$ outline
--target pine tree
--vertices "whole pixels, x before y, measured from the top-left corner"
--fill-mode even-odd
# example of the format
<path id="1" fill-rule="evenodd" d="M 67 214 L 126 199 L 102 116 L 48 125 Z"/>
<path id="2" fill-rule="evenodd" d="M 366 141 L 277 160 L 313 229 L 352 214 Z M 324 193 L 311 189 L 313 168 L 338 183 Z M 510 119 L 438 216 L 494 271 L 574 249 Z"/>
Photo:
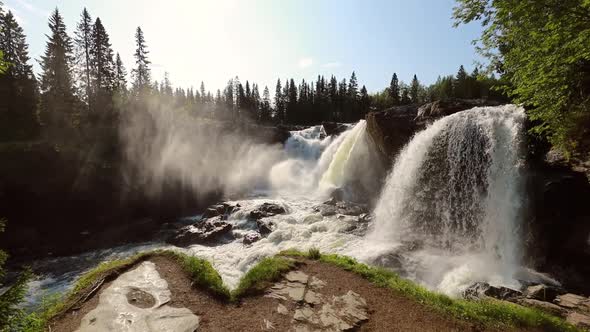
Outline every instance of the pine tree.
<path id="1" fill-rule="evenodd" d="M 456 76 L 454 90 L 455 93 L 455 97 L 460 98 L 469 98 L 467 88 L 468 73 L 465 70 L 463 65 L 461 65 Z"/>
<path id="2" fill-rule="evenodd" d="M 91 17 L 86 8 L 83 9 L 80 21 L 77 26 L 74 39 L 75 53 L 75 69 L 76 79 L 79 89 L 78 93 L 82 102 L 86 103 L 88 112 L 92 110 L 92 105 L 90 99 L 92 93 L 91 78 L 90 80 L 91 70 L 91 64 L 90 51 L 92 47 L 92 34 L 93 26 Z"/>
<path id="3" fill-rule="evenodd" d="M 92 99 L 96 107 L 101 106 L 105 112 L 111 111 L 111 105 L 113 92 L 115 84 L 115 64 L 113 60 L 113 51 L 110 44 L 109 37 L 100 19 L 101 18 L 97 18 L 93 26 L 92 37 L 92 46 L 90 50 L 91 66 L 91 78 L 93 90 Z"/>
<path id="4" fill-rule="evenodd" d="M 391 80 L 389 88 L 389 95 L 391 99 L 393 105 L 399 105 L 400 103 L 400 92 L 399 81 L 396 73 L 394 73 Z"/>
<path id="5" fill-rule="evenodd" d="M 46 129 L 49 137 L 59 139 L 63 139 L 65 134 L 73 133 L 73 129 L 79 128 L 79 115 L 72 77 L 72 42 L 66 31 L 66 27 L 57 7 L 49 18 L 49 26 L 51 33 L 49 34 L 45 52 L 40 61 L 41 71 L 40 86 L 41 94 L 39 111 L 41 120 Z"/>
<path id="6" fill-rule="evenodd" d="M 145 93 L 150 88 L 151 78 L 151 71 L 149 66 L 151 63 L 148 59 L 148 51 L 143 32 L 139 26 L 136 31 L 135 37 L 136 41 L 136 50 L 134 56 L 136 60 L 136 68 L 132 69 L 133 83 L 133 88 L 136 93 Z"/>
<path id="7" fill-rule="evenodd" d="M 260 115 L 260 121 L 263 123 L 268 123 L 271 119 L 271 107 L 270 96 L 270 92 L 267 86 L 266 85 L 263 94 L 260 109 L 261 110 Z"/>
<path id="8" fill-rule="evenodd" d="M 11 11 L 5 15 L 0 12 L 0 51 L 5 59 L 10 65 L 6 67 L 4 74 L 0 78 L 0 109 L 4 110 L 0 114 L 0 139 L 27 139 L 36 135 L 38 131 L 38 123 L 36 114 L 37 100 L 37 87 L 32 68 L 29 63 L 28 47 L 23 30 L 19 25 Z"/>
<path id="9" fill-rule="evenodd" d="M 200 87 L 201 104 L 202 103 L 204 104 L 206 101 L 206 97 L 205 99 L 206 93 L 206 91 L 204 82 L 202 80 Z"/>
<path id="10" fill-rule="evenodd" d="M 275 107 L 274 118 L 276 123 L 282 124 L 285 120 L 285 114 L 284 107 L 285 109 L 283 94 L 283 90 L 280 79 L 277 80 L 277 81 L 275 93 L 275 101 L 274 99 Z"/>
<path id="11" fill-rule="evenodd" d="M 120 57 L 119 53 L 116 54 L 115 67 L 115 90 L 121 93 L 126 93 L 127 89 L 127 73 L 123 63 Z"/>
<path id="12" fill-rule="evenodd" d="M 363 85 L 360 92 L 360 114 L 363 119 L 368 112 L 369 112 L 370 104 L 370 97 L 366 88 L 365 85 Z"/>
<path id="13" fill-rule="evenodd" d="M 415 104 L 420 102 L 419 97 L 420 88 L 420 84 L 416 75 L 414 75 L 410 86 L 409 96 L 411 103 L 415 103 Z"/>
<path id="14" fill-rule="evenodd" d="M 296 123 L 298 115 L 297 112 L 297 87 L 293 79 L 291 77 L 287 90 L 287 96 L 286 111 L 287 119 L 289 123 Z"/>

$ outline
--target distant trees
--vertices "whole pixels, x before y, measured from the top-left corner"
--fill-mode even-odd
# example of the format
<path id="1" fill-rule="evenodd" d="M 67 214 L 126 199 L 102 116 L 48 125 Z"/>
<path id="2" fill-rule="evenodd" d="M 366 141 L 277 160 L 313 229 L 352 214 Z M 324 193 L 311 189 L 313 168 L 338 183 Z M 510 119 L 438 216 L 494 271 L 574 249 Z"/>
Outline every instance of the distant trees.
<path id="1" fill-rule="evenodd" d="M 497 79 L 480 74 L 477 68 L 469 75 L 461 65 L 456 76 L 441 77 L 429 87 L 422 85 L 415 74 L 407 85 L 394 72 L 387 88 L 382 91 L 370 94 L 366 87 L 359 82 L 356 72 L 352 72 L 348 79 L 318 75 L 315 80 L 278 79 L 272 91 L 267 87 L 261 88 L 257 83 L 247 80 L 242 83 L 237 76 L 214 95 L 206 89 L 204 81 L 195 89 L 174 87 L 168 73 L 158 82 L 152 80 L 148 48 L 142 27 L 135 29 L 135 63 L 131 69 L 130 78 L 119 54 L 113 50 L 107 30 L 98 16 L 94 20 L 88 11 L 84 9 L 76 26 L 74 38 L 69 38 L 61 13 L 56 8 L 49 20 L 50 31 L 45 51 L 40 60 L 41 70 L 38 81 L 33 74 L 23 31 L 11 13 L 0 12 L 0 49 L 9 65 L 4 67 L 6 74 L 0 78 L 0 140 L 34 139 L 42 131 L 45 138 L 61 144 L 70 143 L 83 145 L 86 138 L 97 142 L 105 139 L 116 143 L 118 122 L 121 112 L 139 112 L 151 105 L 160 105 L 161 109 L 179 109 L 198 118 L 210 118 L 241 123 L 256 122 L 267 124 L 295 124 L 308 125 L 326 121 L 352 122 L 363 118 L 369 111 L 398 105 L 417 104 L 438 99 L 459 98 L 497 98 L 502 96 L 491 87 L 499 84 Z"/>

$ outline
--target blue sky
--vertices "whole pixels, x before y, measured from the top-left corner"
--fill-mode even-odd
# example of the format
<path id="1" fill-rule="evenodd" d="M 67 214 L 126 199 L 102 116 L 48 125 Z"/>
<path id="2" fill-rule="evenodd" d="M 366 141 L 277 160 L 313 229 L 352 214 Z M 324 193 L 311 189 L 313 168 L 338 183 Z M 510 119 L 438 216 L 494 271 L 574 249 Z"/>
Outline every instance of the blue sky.
<path id="1" fill-rule="evenodd" d="M 318 73 L 348 79 L 354 69 L 360 82 L 372 92 L 384 89 L 395 70 L 403 81 L 409 82 L 415 72 L 423 83 L 433 83 L 439 74 L 454 74 L 462 63 L 470 72 L 478 58 L 470 42 L 479 35 L 481 28 L 475 24 L 453 28 L 451 16 L 453 0 L 265 0 L 158 1 L 152 0 L 4 0 L 4 7 L 13 11 L 27 34 L 32 59 L 38 59 L 44 49 L 48 33 L 47 18 L 55 7 L 59 8 L 72 35 L 82 9 L 86 7 L 93 18 L 100 17 L 110 36 L 115 51 L 119 52 L 128 70 L 133 66 L 134 30 L 139 25 L 144 31 L 153 65 L 153 78 L 160 80 L 166 70 L 175 86 L 198 87 L 203 80 L 208 90 L 222 88 L 229 79 L 236 76 L 268 86 L 273 92 L 277 77 L 314 80 Z"/>

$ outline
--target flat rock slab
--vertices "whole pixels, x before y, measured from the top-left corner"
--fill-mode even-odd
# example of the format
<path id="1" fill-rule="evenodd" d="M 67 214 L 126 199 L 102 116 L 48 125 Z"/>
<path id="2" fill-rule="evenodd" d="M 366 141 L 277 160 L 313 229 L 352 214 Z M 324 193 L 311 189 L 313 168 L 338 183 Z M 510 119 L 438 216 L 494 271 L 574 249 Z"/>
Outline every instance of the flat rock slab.
<path id="1" fill-rule="evenodd" d="M 78 332 L 165 332 L 169 331 L 182 332 L 195 332 L 199 326 L 199 318 L 186 308 L 174 308 L 167 305 L 170 300 L 171 294 L 166 281 L 162 279 L 156 269 L 155 264 L 149 261 L 145 261 L 134 269 L 121 275 L 107 288 L 100 293 L 98 306 L 83 317 Z"/>
<path id="2" fill-rule="evenodd" d="M 292 325 L 290 331 L 345 331 L 353 329 L 368 319 L 368 309 L 366 301 L 358 294 L 350 290 L 343 295 L 329 297 L 321 293 L 321 289 L 326 286 L 325 282 L 315 277 L 311 277 L 300 271 L 292 271 L 285 275 L 285 280 L 274 285 L 265 296 L 279 300 L 286 304 L 279 303 L 276 311 L 282 315 L 292 315 Z M 289 312 L 288 307 L 295 308 Z"/>

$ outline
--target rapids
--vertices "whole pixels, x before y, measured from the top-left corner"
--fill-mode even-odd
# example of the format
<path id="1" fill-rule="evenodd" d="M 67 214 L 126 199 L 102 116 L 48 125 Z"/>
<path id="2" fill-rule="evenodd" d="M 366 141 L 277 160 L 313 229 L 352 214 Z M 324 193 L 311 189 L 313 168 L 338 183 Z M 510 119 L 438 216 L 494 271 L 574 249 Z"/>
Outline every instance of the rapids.
<path id="1" fill-rule="evenodd" d="M 518 287 L 521 280 L 537 280 L 544 277 L 523 267 L 521 263 L 520 234 L 523 197 L 523 165 L 522 136 L 524 113 L 520 107 L 509 105 L 465 111 L 440 119 L 415 136 L 399 154 L 385 181 L 379 160 L 366 131 L 364 119 L 336 137 L 327 136 L 321 125 L 293 132 L 284 146 L 283 157 L 272 166 L 261 183 L 268 183 L 265 188 L 253 188 L 249 195 L 235 198 L 227 202 L 241 205 L 240 210 L 230 215 L 227 220 L 233 225 L 232 236 L 214 245 L 195 245 L 182 249 L 167 245 L 158 237 L 151 243 L 121 247 L 74 256 L 34 262 L 33 267 L 41 277 L 31 283 L 29 301 L 33 307 L 43 295 L 68 290 L 79 275 L 100 261 L 128 256 L 138 251 L 159 248 L 172 248 L 210 260 L 229 287 L 234 288 L 243 274 L 261 259 L 289 248 L 304 250 L 315 247 L 323 252 L 338 253 L 352 256 L 366 263 L 385 266 L 432 289 L 456 296 L 466 287 L 477 281 L 485 281 L 495 285 Z M 323 215 L 315 208 L 327 199 L 334 188 L 346 188 L 362 197 L 364 193 L 382 190 L 373 212 L 375 217 L 367 232 L 361 233 L 347 231 L 358 222 L 358 217 L 343 215 Z M 248 213 L 267 201 L 282 205 L 288 213 L 267 218 L 275 224 L 274 232 L 247 247 L 242 242 L 243 236 L 257 227 L 248 218 Z M 192 216 L 183 222 L 197 222 L 201 216 Z"/>

